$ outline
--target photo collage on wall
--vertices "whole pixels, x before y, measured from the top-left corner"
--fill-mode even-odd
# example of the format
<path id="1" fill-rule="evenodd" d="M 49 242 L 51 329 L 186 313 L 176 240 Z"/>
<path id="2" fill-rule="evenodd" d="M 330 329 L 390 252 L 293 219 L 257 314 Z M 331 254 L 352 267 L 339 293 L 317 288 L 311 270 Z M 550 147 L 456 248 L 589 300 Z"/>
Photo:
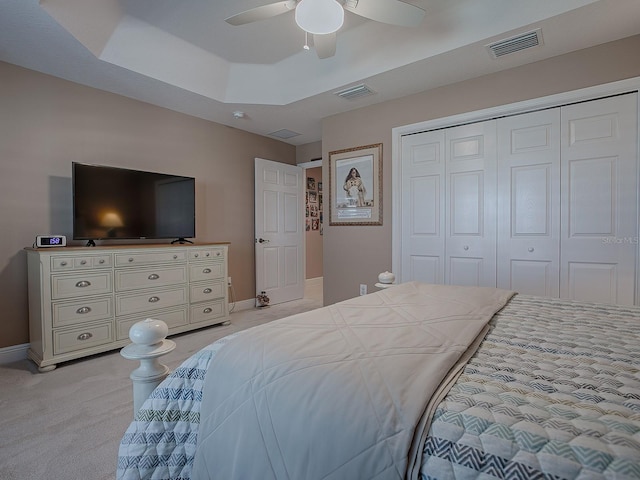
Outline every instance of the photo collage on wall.
<path id="1" fill-rule="evenodd" d="M 319 230 L 321 236 L 323 233 L 323 197 L 322 182 L 316 182 L 315 178 L 311 177 L 307 177 L 306 204 L 306 223 L 305 227 L 306 231 L 310 231 Z"/>

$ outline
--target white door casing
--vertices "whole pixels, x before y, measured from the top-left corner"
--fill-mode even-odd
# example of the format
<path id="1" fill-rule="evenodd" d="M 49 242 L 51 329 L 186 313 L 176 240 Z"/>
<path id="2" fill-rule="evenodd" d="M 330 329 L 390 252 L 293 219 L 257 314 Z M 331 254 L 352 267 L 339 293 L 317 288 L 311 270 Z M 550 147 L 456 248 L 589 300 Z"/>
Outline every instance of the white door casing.
<path id="1" fill-rule="evenodd" d="M 585 89 L 396 128 L 393 133 L 393 269 L 399 282 L 436 277 L 434 265 L 442 264 L 442 252 L 451 250 L 449 238 L 443 246 L 431 240 L 432 248 L 416 249 L 416 241 L 426 244 L 416 233 L 416 211 L 422 226 L 435 224 L 436 213 L 446 209 L 446 234 L 450 236 L 454 221 L 450 209 L 453 182 L 475 192 L 472 183 L 450 178 L 449 169 L 445 183 L 446 194 L 433 194 L 440 185 L 427 170 L 410 172 L 420 149 L 426 159 L 427 146 L 434 144 L 427 135 L 441 135 L 443 130 L 494 120 L 502 130 L 498 137 L 511 136 L 511 141 L 521 145 L 500 146 L 498 161 L 500 178 L 496 203 L 497 285 L 530 294 L 557 296 L 579 300 L 624 304 L 639 303 L 638 273 L 640 269 L 638 255 L 638 94 L 640 77 Z M 563 112 L 560 128 L 550 137 L 546 125 L 557 121 L 545 118 L 547 109 Z M 411 205 L 411 198 L 438 199 L 439 204 Z M 431 261 L 430 271 L 416 271 L 416 266 L 429 264 L 424 259 Z M 549 156 L 534 154 L 535 149 L 547 150 Z M 560 136 L 560 167 L 556 160 Z M 408 194 L 408 182 L 412 183 L 414 193 Z M 419 184 L 423 185 L 421 195 L 415 195 Z M 445 264 L 448 276 L 453 270 Z M 406 159 L 410 151 L 414 161 Z M 505 157 L 508 147 L 513 151 Z"/>
<path id="2" fill-rule="evenodd" d="M 497 286 L 524 294 L 559 297 L 560 209 L 560 108 L 546 110 L 497 119 L 498 175 Z"/>
<path id="3" fill-rule="evenodd" d="M 638 246 L 638 179 L 638 154 L 637 93 L 634 93 L 562 107 L 562 196 L 560 297 L 584 301 L 634 305 L 636 257 Z"/>
<path id="4" fill-rule="evenodd" d="M 256 158 L 255 163 L 255 249 L 256 271 L 256 294 L 265 291 L 272 305 L 302 298 L 304 294 L 305 249 L 304 242 L 304 194 L 303 169 L 297 166 Z"/>

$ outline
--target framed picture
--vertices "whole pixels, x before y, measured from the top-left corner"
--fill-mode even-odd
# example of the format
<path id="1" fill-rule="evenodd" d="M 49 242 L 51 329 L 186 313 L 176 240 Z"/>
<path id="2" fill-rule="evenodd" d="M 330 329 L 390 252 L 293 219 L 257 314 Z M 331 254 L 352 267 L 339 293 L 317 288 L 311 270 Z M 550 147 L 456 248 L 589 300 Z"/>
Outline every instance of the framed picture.
<path id="1" fill-rule="evenodd" d="M 382 143 L 329 152 L 329 217 L 330 225 L 382 225 Z"/>
<path id="2" fill-rule="evenodd" d="M 315 186 L 316 182 L 315 183 L 315 178 L 311 177 L 308 177 L 307 180 L 307 189 L 310 190 L 315 190 Z"/>

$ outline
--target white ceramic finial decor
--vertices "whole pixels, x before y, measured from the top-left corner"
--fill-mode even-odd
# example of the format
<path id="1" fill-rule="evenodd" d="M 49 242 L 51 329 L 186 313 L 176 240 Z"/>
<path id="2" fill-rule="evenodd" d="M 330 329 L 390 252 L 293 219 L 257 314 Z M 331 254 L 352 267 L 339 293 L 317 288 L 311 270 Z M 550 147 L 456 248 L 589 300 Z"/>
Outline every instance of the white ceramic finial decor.
<path id="1" fill-rule="evenodd" d="M 158 358 L 174 350 L 176 346 L 175 342 L 165 339 L 169 331 L 167 324 L 163 321 L 151 318 L 147 318 L 132 325 L 129 331 L 129 337 L 132 342 L 121 350 L 121 354 L 124 358 L 141 362 L 138 368 L 131 373 L 130 377 L 133 383 L 134 411 L 134 416 L 151 393 L 170 373 L 169 368 L 159 362 Z"/>
<path id="2" fill-rule="evenodd" d="M 129 329 L 129 337 L 132 342 L 138 345 L 146 345 L 148 346 L 157 344 L 163 341 L 168 334 L 168 327 L 165 322 L 151 318 L 148 318 L 144 320 L 136 323 Z"/>
<path id="3" fill-rule="evenodd" d="M 392 284 L 395 280 L 395 276 L 392 272 L 386 271 L 379 274 L 378 277 L 379 282 L 383 284 Z"/>

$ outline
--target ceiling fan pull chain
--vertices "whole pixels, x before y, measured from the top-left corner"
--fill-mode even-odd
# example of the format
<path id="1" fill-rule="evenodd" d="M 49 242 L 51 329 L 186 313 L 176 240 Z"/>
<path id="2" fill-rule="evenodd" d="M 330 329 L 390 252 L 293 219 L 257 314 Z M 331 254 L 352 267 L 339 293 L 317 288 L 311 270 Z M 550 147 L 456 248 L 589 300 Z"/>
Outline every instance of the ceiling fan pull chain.
<path id="1" fill-rule="evenodd" d="M 308 32 L 305 31 L 305 43 L 303 47 L 303 49 L 308 51 L 310 48 L 308 44 Z"/>

